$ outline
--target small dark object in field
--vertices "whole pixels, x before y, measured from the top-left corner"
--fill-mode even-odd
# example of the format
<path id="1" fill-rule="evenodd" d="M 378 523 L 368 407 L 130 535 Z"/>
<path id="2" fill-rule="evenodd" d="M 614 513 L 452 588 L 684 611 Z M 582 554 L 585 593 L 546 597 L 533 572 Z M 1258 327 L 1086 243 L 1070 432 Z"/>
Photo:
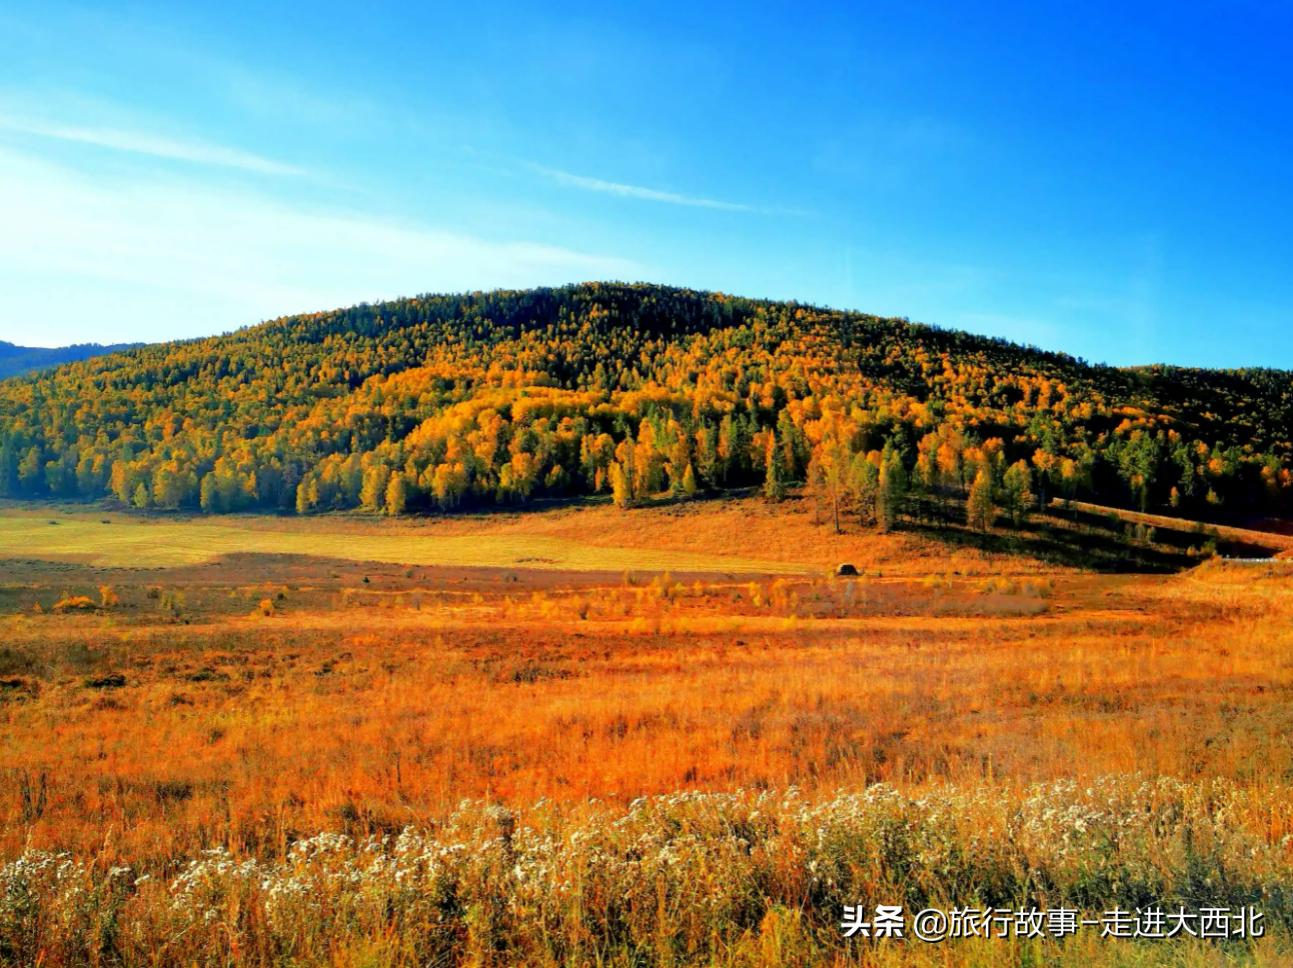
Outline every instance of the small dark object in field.
<path id="1" fill-rule="evenodd" d="M 368 576 L 364 576 L 362 580 L 364 584 L 365 583 L 370 583 L 370 579 Z"/>
<path id="2" fill-rule="evenodd" d="M 112 689 L 124 687 L 126 684 L 126 678 L 120 674 L 112 674 L 101 677 L 85 679 L 85 686 L 88 688 L 101 689 Z"/>
<path id="3" fill-rule="evenodd" d="M 840 577 L 849 576 L 856 576 L 860 573 L 854 564 L 845 562 L 838 565 L 835 570 L 835 575 Z"/>
<path id="4" fill-rule="evenodd" d="M 202 668 L 187 676 L 186 679 L 191 682 L 229 681 L 230 675 L 218 671 L 208 666 Z"/>
<path id="5" fill-rule="evenodd" d="M 112 523 L 110 519 L 101 519 L 100 523 L 106 525 L 108 525 Z"/>
<path id="6" fill-rule="evenodd" d="M 173 780 L 154 781 L 153 791 L 156 801 L 160 804 L 184 802 L 192 798 L 194 790 L 193 785 L 189 782 Z"/>
<path id="7" fill-rule="evenodd" d="M 60 523 L 56 520 L 51 519 L 46 522 L 50 525 L 57 525 Z"/>

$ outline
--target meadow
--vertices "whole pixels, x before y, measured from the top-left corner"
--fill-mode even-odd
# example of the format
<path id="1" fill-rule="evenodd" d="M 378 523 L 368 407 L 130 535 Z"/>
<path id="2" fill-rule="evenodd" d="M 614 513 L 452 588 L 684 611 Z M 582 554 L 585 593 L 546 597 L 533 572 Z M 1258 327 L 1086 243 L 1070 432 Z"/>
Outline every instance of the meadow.
<path id="1" fill-rule="evenodd" d="M 681 546 L 636 547 L 604 513 L 586 522 L 580 509 L 558 517 L 559 525 L 540 516 L 495 513 L 466 518 L 412 519 L 375 528 L 341 514 L 320 522 L 252 515 L 223 518 L 193 515 L 161 515 L 149 517 L 119 513 L 89 513 L 75 507 L 53 515 L 48 508 L 12 508 L 0 517 L 0 548 L 33 550 L 43 559 L 74 561 L 109 567 L 164 568 L 207 563 L 229 554 L 301 555 L 402 564 L 573 570 L 669 570 L 759 572 L 795 570 L 788 562 L 729 552 L 706 553 Z"/>
<path id="2" fill-rule="evenodd" d="M 1180 573 L 1099 573 L 980 545 L 937 542 L 915 531 L 829 535 L 802 509 L 739 500 L 616 511 L 595 505 L 447 520 L 233 517 L 214 523 L 108 514 L 83 507 L 5 508 L 0 529 L 0 962 L 22 964 L 731 964 L 1286 964 L 1293 916 L 1293 585 L 1286 567 L 1205 563 Z M 1137 907 L 1156 901 L 1260 906 L 1268 936 L 1252 942 L 979 940 L 933 945 L 842 938 L 842 904 Z M 830 574 L 841 559 L 858 564 L 857 579 Z"/>

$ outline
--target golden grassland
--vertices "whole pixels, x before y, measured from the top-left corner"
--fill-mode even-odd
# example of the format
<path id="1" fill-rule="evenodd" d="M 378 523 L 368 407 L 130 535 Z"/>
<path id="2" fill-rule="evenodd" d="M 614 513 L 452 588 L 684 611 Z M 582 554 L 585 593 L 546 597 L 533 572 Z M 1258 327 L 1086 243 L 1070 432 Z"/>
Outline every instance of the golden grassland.
<path id="1" fill-rule="evenodd" d="M 81 561 L 107 567 L 173 567 L 205 563 L 230 553 L 298 554 L 402 564 L 490 567 L 517 566 L 546 569 L 577 569 L 765 572 L 788 569 L 787 563 L 775 559 L 665 547 L 643 548 L 621 543 L 608 508 L 587 516 L 571 511 L 560 528 L 533 527 L 532 514 L 518 528 L 515 515 L 482 515 L 471 522 L 475 527 L 442 517 L 425 522 L 365 522 L 349 515 L 325 522 L 263 516 L 210 517 L 164 516 L 153 517 L 77 512 L 51 515 L 47 509 L 11 511 L 0 517 L 0 553 L 32 555 L 44 559 Z"/>
<path id="2" fill-rule="evenodd" d="M 1100 575 L 907 535 L 833 536 L 813 528 L 806 512 L 735 502 L 618 512 L 597 508 L 412 525 L 339 518 L 306 529 L 274 518 L 227 519 L 227 541 L 171 567 L 98 542 L 93 532 L 153 531 L 179 543 L 194 522 L 13 509 L 0 516 L 0 535 L 58 533 L 60 544 L 9 546 L 0 577 L 0 961 L 37 964 L 1142 964 L 1287 963 L 1293 898 L 1293 584 L 1280 568 L 1209 564 L 1178 575 Z M 1262 905 L 1272 936 L 1254 945 L 989 942 L 927 947 L 845 943 L 836 927 L 842 903 L 1136 905 L 1157 897 Z M 563 546 L 579 537 L 578 569 L 528 561 L 539 538 Z M 629 568 L 625 554 L 697 556 L 674 575 Z M 863 569 L 860 579 L 832 579 L 824 568 L 847 557 Z M 479 525 L 489 569 L 464 552 Z"/>
<path id="3" fill-rule="evenodd" d="M 951 569 L 984 574 L 1010 574 L 1057 570 L 1018 553 L 950 549 L 945 543 L 911 531 L 884 535 L 851 531 L 839 535 L 822 526 L 809 500 L 795 500 L 774 506 L 750 498 L 682 502 L 625 510 L 615 508 L 605 499 L 558 504 L 540 512 L 498 511 L 448 516 L 387 518 L 348 513 L 312 516 L 145 514 L 101 510 L 85 504 L 39 505 L 0 500 L 0 557 L 81 563 L 102 568 L 178 568 L 213 562 L 232 554 L 298 555 L 408 565 L 600 572 L 653 571 L 753 574 L 800 574 L 826 571 L 845 560 L 888 573 L 925 574 L 939 560 Z"/>

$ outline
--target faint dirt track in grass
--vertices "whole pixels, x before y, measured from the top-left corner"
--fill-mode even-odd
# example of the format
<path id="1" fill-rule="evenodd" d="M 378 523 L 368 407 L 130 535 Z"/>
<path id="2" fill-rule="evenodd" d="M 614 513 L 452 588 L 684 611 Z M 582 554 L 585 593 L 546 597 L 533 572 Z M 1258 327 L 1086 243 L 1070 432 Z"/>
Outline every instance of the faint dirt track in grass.
<path id="1" fill-rule="evenodd" d="M 1293 537 L 1273 531 L 1261 531 L 1142 512 L 1079 501 L 1065 501 L 1056 497 L 1051 503 L 1052 508 L 1062 511 L 1067 508 L 1091 514 L 1110 515 L 1126 522 L 1184 533 L 1196 533 L 1204 537 L 1210 537 L 1262 546 L 1279 552 L 1293 552 Z"/>

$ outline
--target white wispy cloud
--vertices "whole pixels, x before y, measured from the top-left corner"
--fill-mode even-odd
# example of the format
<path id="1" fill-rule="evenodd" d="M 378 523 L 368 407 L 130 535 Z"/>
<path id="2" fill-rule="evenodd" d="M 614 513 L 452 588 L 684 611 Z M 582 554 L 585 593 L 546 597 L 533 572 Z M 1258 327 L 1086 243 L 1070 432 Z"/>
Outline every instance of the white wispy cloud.
<path id="1" fill-rule="evenodd" d="M 279 198 L 246 187 L 212 184 L 194 177 L 155 174 L 93 175 L 22 152 L 0 148 L 0 211 L 4 211 L 6 231 L 0 234 L 0 339 L 43 345 L 87 340 L 164 339 L 212 333 L 275 316 L 423 292 L 551 285 L 590 279 L 650 277 L 651 268 L 615 256 L 572 249 L 552 241 L 484 238 L 452 229 Z"/>
<path id="2" fill-rule="evenodd" d="M 0 117 L 0 129 L 46 138 L 95 146 L 124 152 L 198 164 L 232 168 L 262 174 L 292 176 L 306 174 L 301 168 L 253 153 L 230 147 L 198 141 L 176 139 L 144 132 L 113 128 L 59 124 L 16 117 Z"/>
<path id="3" fill-rule="evenodd" d="M 536 164 L 527 164 L 529 168 L 555 182 L 571 187 L 628 198 L 692 207 L 735 212 L 749 212 L 762 211 L 754 206 L 697 196 L 693 196 L 576 174 Z"/>

